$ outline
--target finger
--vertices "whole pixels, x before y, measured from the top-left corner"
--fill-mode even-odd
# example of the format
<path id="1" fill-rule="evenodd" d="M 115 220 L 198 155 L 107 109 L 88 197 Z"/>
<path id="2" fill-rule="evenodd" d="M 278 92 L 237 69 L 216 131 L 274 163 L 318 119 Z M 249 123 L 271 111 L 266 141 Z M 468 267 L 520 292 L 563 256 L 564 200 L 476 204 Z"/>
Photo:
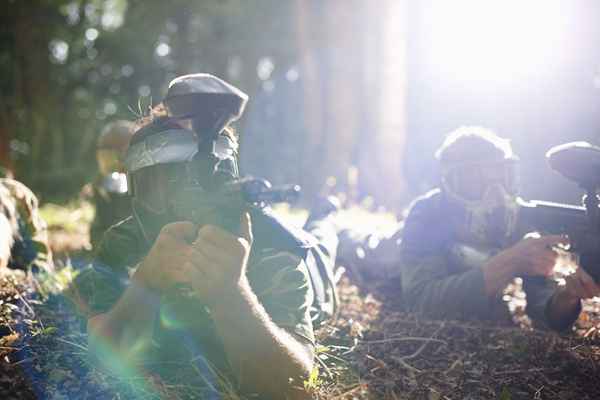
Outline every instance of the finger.
<path id="1" fill-rule="evenodd" d="M 556 245 L 561 244 L 565 245 L 569 244 L 569 240 L 566 236 L 560 235 L 550 235 L 546 236 L 542 236 L 541 238 L 537 239 L 536 240 L 540 243 L 550 248 Z"/>
<path id="2" fill-rule="evenodd" d="M 187 221 L 180 221 L 167 224 L 161 229 L 161 233 L 182 241 L 191 242 L 196 236 L 198 229 L 197 225 Z"/>
<path id="3" fill-rule="evenodd" d="M 192 262 L 192 266 L 190 274 L 190 278 L 196 280 L 201 279 L 204 285 L 209 285 L 213 282 L 218 281 L 219 275 L 218 266 L 216 266 L 215 262 L 209 259 L 204 256 L 199 256 Z"/>
<path id="4" fill-rule="evenodd" d="M 241 217 L 240 226 L 240 234 L 242 238 L 246 240 L 249 245 L 252 245 L 253 241 L 252 226 L 251 218 L 249 212 L 244 212 Z"/>
<path id="5" fill-rule="evenodd" d="M 573 296 L 579 298 L 584 298 L 584 289 L 581 281 L 576 275 L 576 273 L 570 275 L 565 278 L 565 289 Z"/>
<path id="6" fill-rule="evenodd" d="M 211 243 L 203 239 L 199 239 L 196 243 L 193 250 L 194 255 L 193 257 L 194 261 L 198 257 L 210 265 L 227 265 L 231 258 L 227 256 L 227 252 Z"/>
<path id="7" fill-rule="evenodd" d="M 586 271 L 581 268 L 580 267 L 576 274 L 577 274 L 580 282 L 584 289 L 586 296 L 585 298 L 591 298 L 599 295 L 600 289 L 594 280 Z"/>
<path id="8" fill-rule="evenodd" d="M 232 242 L 236 240 L 235 236 L 223 229 L 217 226 L 213 225 L 203 225 L 199 230 L 196 239 L 196 243 L 199 239 L 203 239 L 211 242 L 218 246 L 226 249 L 230 244 Z"/>
<path id="9" fill-rule="evenodd" d="M 168 273 L 168 280 L 173 284 L 186 284 L 189 280 L 188 272 L 191 268 L 191 265 L 188 261 L 179 267 L 171 269 Z"/>

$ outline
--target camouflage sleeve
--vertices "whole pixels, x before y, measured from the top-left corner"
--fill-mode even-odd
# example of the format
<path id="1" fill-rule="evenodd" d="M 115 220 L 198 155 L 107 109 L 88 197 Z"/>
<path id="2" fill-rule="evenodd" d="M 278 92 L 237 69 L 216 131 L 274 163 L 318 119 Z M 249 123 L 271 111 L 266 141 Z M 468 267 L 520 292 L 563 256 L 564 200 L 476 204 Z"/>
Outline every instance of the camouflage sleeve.
<path id="1" fill-rule="evenodd" d="M 95 315 L 106 312 L 116 303 L 128 285 L 128 277 L 116 273 L 110 268 L 100 265 L 96 263 L 92 263 L 79 272 L 69 290 L 70 296 L 82 316 L 89 318 Z"/>
<path id="2" fill-rule="evenodd" d="M 447 255 L 447 248 L 453 237 L 452 228 L 447 221 L 448 216 L 440 206 L 439 191 L 433 191 L 414 202 L 405 221 L 399 252 L 403 301 L 413 311 L 420 312 L 436 318 L 479 319 L 489 318 L 492 305 L 485 293 L 483 272 L 481 268 L 470 268 L 466 270 L 451 270 Z"/>
<path id="3" fill-rule="evenodd" d="M 557 284 L 555 281 L 541 277 L 523 277 L 523 289 L 526 293 L 527 299 L 526 313 L 532 319 L 534 323 L 540 327 L 546 327 L 558 331 L 564 331 L 571 327 L 578 317 L 581 310 L 581 306 L 577 308 L 572 315 L 565 315 L 561 320 L 553 320 L 548 317 L 548 308 L 552 298 L 557 288 Z"/>
<path id="4" fill-rule="evenodd" d="M 259 300 L 275 324 L 306 339 L 313 344 L 315 340 L 310 313 L 310 307 L 313 301 L 313 292 L 310 284 L 306 265 L 301 258 L 288 252 L 278 252 L 271 249 L 266 249 L 255 264 L 253 262 L 248 272 L 248 278 L 253 289 Z"/>
<path id="5" fill-rule="evenodd" d="M 15 180 L 9 179 L 0 179 L 0 184 L 3 189 L 0 193 L 0 209 L 11 214 L 6 216 L 9 221 L 14 221 L 16 232 L 13 232 L 14 241 L 12 247 L 10 265 L 16 268 L 26 268 L 35 267 L 49 271 L 53 270 L 52 256 L 48 242 L 47 225 L 39 213 L 38 200 L 32 191 L 23 184 Z"/>
<path id="6" fill-rule="evenodd" d="M 117 302 L 129 283 L 129 270 L 136 266 L 141 257 L 140 241 L 137 234 L 135 223 L 129 218 L 107 230 L 96 252 L 94 261 L 80 272 L 76 278 L 71 288 L 74 300 L 81 313 L 87 317 L 108 311 Z"/>
<path id="7" fill-rule="evenodd" d="M 412 257 L 404 257 L 401 266 L 401 278 L 404 301 L 411 311 L 419 312 L 435 318 L 478 319 L 485 319 L 490 318 L 491 303 L 484 291 L 484 282 L 483 271 L 479 268 L 473 268 L 463 272 L 451 274 L 447 269 L 446 260 L 441 256 L 429 256 L 424 258 Z"/>

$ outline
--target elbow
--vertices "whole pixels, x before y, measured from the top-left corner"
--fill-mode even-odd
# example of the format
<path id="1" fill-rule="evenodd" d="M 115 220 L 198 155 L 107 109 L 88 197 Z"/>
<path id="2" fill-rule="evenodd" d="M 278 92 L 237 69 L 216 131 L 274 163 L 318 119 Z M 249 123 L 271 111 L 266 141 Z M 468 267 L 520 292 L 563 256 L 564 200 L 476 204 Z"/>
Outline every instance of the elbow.
<path id="1" fill-rule="evenodd" d="M 282 398 L 297 400 L 311 399 L 313 398 L 310 392 L 310 385 L 307 385 L 310 379 L 311 374 L 315 366 L 314 353 L 312 346 L 302 348 L 301 354 L 296 355 L 296 361 L 285 376 L 281 376 L 279 388 L 285 388 L 285 390 L 279 392 L 279 396 L 275 396 L 274 398 L 279 398 L 283 392 L 286 395 Z"/>
<path id="2" fill-rule="evenodd" d="M 302 347 L 301 355 L 297 358 L 298 363 L 293 374 L 291 373 L 287 383 L 289 390 L 287 398 L 297 400 L 313 399 L 310 389 L 309 380 L 315 366 L 315 352 L 312 345 L 307 345 Z"/>
<path id="3" fill-rule="evenodd" d="M 120 331 L 116 333 L 111 325 L 108 314 L 100 314 L 89 319 L 87 323 L 88 337 L 88 353 L 90 360 L 95 363 L 99 367 L 109 370 L 118 369 L 125 365 L 131 365 L 136 361 L 136 357 L 140 352 L 139 346 L 130 343 L 126 346 L 123 345 Z"/>
<path id="4" fill-rule="evenodd" d="M 439 291 L 436 284 L 432 282 L 423 282 L 411 286 L 409 290 L 403 291 L 403 301 L 407 309 L 411 312 L 420 314 L 428 318 L 437 319 L 459 318 L 457 313 L 455 307 L 448 306 L 448 302 L 444 298 L 439 296 Z"/>
<path id="5" fill-rule="evenodd" d="M 310 378 L 310 371 L 307 366 L 298 366 L 296 370 L 291 370 L 286 374 L 282 374 L 277 377 L 272 376 L 268 381 L 262 381 L 257 380 L 253 382 L 247 382 L 240 387 L 242 393 L 250 397 L 259 395 L 260 398 L 273 399 L 306 400 L 313 398 L 311 386 L 307 384 Z"/>
<path id="6" fill-rule="evenodd" d="M 113 336 L 109 330 L 107 322 L 104 314 L 99 314 L 88 319 L 87 323 L 88 341 L 88 352 L 92 358 L 94 360 L 98 361 L 102 359 L 102 348 L 107 347 L 101 344 L 105 343 Z"/>
<path id="7" fill-rule="evenodd" d="M 312 344 L 303 346 L 302 352 L 302 356 L 300 362 L 301 366 L 299 369 L 299 374 L 304 380 L 308 380 L 315 366 L 315 352 L 314 348 Z"/>
<path id="8" fill-rule="evenodd" d="M 420 284 L 404 284 L 403 280 L 402 295 L 402 300 L 407 309 L 412 312 L 419 312 L 419 313 L 427 311 L 428 307 L 426 307 L 426 299 L 424 294 L 425 292 L 426 285 L 422 283 Z"/>
<path id="9" fill-rule="evenodd" d="M 279 368 L 266 370 L 258 376 L 256 376 L 252 379 L 241 379 L 246 385 L 242 384 L 242 391 L 246 393 L 259 394 L 268 399 L 279 399 L 300 400 L 311 399 L 313 398 L 311 386 L 308 383 L 315 364 L 314 357 L 314 351 L 312 346 L 306 346 L 302 345 L 294 349 L 289 349 L 287 362 L 279 364 Z M 276 374 L 272 373 L 276 370 Z"/>
<path id="10" fill-rule="evenodd" d="M 300 374 L 296 374 L 296 379 L 289 377 L 286 382 L 282 382 L 285 386 L 285 390 L 279 390 L 274 392 L 272 398 L 281 398 L 293 400 L 306 400 L 313 399 L 313 390 L 310 385 L 307 384 L 309 380 L 310 371 L 306 374 L 304 370 Z"/>

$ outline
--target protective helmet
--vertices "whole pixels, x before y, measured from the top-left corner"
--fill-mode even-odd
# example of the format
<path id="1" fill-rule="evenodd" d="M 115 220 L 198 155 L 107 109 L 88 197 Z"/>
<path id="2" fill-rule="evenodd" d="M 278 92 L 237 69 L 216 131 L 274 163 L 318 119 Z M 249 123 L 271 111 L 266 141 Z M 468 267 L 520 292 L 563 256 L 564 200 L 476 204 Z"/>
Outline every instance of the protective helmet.
<path id="1" fill-rule="evenodd" d="M 446 199 L 463 211 L 457 221 L 457 233 L 461 239 L 472 244 L 485 245 L 503 245 L 511 239 L 516 227 L 519 204 L 518 192 L 519 188 L 518 158 L 513 153 L 509 141 L 498 136 L 488 130 L 478 127 L 462 127 L 450 134 L 436 155 L 441 164 L 441 186 Z"/>
<path id="2" fill-rule="evenodd" d="M 134 214 L 142 227 L 147 239 L 152 241 L 163 225 L 177 219 L 177 215 L 173 213 L 173 201 L 181 195 L 181 191 L 191 187 L 204 191 L 210 191 L 224 183 L 239 177 L 237 162 L 237 141 L 223 132 L 227 124 L 240 117 L 248 96 L 236 88 L 211 75 L 205 74 L 195 74 L 177 78 L 171 82 L 165 103 L 169 111 L 169 116 L 156 118 L 152 122 L 135 133 L 126 155 L 125 166 L 128 174 L 129 192 L 132 197 Z M 190 129 L 184 127 L 186 120 L 191 120 Z"/>
<path id="3" fill-rule="evenodd" d="M 123 162 L 126 151 L 133 133 L 134 123 L 124 120 L 117 120 L 106 125 L 101 132 L 97 140 L 96 155 L 99 168 L 102 175 L 107 176 L 115 172 L 123 172 L 124 167 Z"/>
<path id="4" fill-rule="evenodd" d="M 243 112 L 248 99 L 247 94 L 230 84 L 212 75 L 204 73 L 198 73 L 177 77 L 171 81 L 164 102 L 171 117 L 180 120 L 191 120 L 193 129 L 199 136 L 215 136 L 225 128 L 230 123 L 240 118 Z"/>

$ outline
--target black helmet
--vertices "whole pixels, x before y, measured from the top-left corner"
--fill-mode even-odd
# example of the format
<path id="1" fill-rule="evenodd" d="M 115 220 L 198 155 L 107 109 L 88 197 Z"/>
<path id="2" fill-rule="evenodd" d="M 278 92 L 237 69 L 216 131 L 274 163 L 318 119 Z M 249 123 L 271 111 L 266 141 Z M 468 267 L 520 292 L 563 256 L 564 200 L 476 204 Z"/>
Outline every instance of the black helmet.
<path id="1" fill-rule="evenodd" d="M 225 126 L 240 117 L 247 100 L 247 95 L 223 81 L 211 75 L 205 74 L 195 74 L 179 77 L 171 82 L 167 96 L 164 101 L 169 111 L 168 116 L 156 118 L 149 124 L 138 130 L 133 137 L 126 156 L 125 165 L 128 174 L 129 188 L 133 203 L 133 211 L 148 240 L 152 241 L 162 226 L 178 217 L 173 212 L 173 201 L 180 197 L 182 188 L 200 188 L 200 192 L 209 191 L 228 181 L 239 177 L 237 165 L 237 141 L 223 132 Z M 192 120 L 191 129 L 186 129 L 181 121 Z"/>
<path id="2" fill-rule="evenodd" d="M 223 130 L 230 123 L 240 118 L 244 110 L 248 97 L 244 92 L 224 81 L 212 75 L 204 73 L 198 73 L 177 77 L 171 81 L 164 102 L 171 117 L 182 120 L 188 119 L 192 121 L 192 128 L 199 135 L 213 137 Z"/>

